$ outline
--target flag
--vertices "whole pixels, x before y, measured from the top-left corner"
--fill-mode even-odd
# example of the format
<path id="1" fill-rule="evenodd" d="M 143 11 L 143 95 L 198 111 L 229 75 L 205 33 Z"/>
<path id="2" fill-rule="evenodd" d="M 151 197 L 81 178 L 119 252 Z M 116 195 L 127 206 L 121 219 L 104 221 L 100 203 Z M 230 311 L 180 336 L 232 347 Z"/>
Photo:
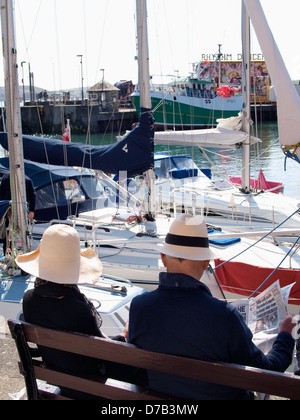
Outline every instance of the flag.
<path id="1" fill-rule="evenodd" d="M 67 123 L 63 136 L 62 141 L 65 141 L 70 142 L 71 140 L 70 125 L 70 121 L 68 118 Z"/>

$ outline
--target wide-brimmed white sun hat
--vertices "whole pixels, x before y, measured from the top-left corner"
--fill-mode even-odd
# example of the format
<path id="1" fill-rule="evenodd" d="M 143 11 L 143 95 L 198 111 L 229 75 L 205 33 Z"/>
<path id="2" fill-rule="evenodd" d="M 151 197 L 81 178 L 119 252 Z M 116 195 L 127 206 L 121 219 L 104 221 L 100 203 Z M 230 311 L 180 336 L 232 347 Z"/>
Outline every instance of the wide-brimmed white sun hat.
<path id="1" fill-rule="evenodd" d="M 57 224 L 46 229 L 44 233 L 38 249 L 32 252 L 18 256 L 16 260 L 19 267 L 25 272 L 44 280 L 59 284 L 95 283 L 99 278 L 102 272 L 102 264 L 98 257 L 93 250 L 89 248 L 82 251 L 80 247 L 80 238 L 78 232 L 73 228 L 67 225 Z"/>
<path id="2" fill-rule="evenodd" d="M 200 216 L 193 216 L 186 214 L 182 214 L 176 218 L 170 227 L 169 232 L 166 236 L 165 241 L 162 247 L 158 247 L 157 249 L 160 253 L 177 258 L 202 261 L 209 260 L 217 258 L 217 255 L 210 249 L 207 228 L 204 219 Z"/>

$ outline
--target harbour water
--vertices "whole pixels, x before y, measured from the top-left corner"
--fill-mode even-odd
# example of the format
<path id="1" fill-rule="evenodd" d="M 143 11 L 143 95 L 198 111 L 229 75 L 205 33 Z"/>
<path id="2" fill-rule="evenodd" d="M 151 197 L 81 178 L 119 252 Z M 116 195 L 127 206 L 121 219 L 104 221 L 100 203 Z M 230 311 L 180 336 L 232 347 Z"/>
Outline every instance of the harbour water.
<path id="1" fill-rule="evenodd" d="M 253 134 L 260 138 L 263 141 L 257 146 L 253 146 L 251 150 L 251 177 L 257 178 L 260 169 L 262 169 L 267 180 L 269 181 L 284 182 L 284 194 L 300 199 L 300 165 L 291 159 L 287 159 L 285 168 L 285 156 L 281 150 L 278 138 L 278 127 L 276 122 L 265 122 L 258 125 Z M 185 154 L 191 156 L 200 168 L 210 168 L 214 165 L 214 174 L 225 173 L 225 175 L 240 176 L 242 167 L 242 149 L 230 149 L 226 150 L 214 149 L 205 149 L 205 153 L 209 160 L 200 152 L 198 148 L 172 146 L 168 147 L 164 146 L 155 146 L 155 152 L 165 152 L 171 154 Z M 107 134 L 91 135 L 88 141 L 92 144 L 97 145 L 109 144 L 115 142 L 116 136 L 120 133 L 105 133 Z M 72 141 L 86 143 L 86 136 L 78 135 L 72 135 Z"/>

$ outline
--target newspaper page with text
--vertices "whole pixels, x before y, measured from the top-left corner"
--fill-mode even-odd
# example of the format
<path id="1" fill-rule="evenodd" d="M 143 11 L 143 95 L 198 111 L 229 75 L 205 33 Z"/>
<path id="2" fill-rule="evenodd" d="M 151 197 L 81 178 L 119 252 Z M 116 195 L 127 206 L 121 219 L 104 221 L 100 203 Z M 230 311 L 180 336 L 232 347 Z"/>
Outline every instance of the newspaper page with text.
<path id="1" fill-rule="evenodd" d="M 287 305 L 291 289 L 295 283 L 280 289 L 279 279 L 272 284 L 272 285 L 257 296 L 250 299 L 245 299 L 232 302 L 230 303 L 239 311 L 252 333 L 254 343 L 264 351 L 268 351 L 268 349 L 272 344 L 278 333 L 279 324 L 284 320 L 287 313 Z"/>

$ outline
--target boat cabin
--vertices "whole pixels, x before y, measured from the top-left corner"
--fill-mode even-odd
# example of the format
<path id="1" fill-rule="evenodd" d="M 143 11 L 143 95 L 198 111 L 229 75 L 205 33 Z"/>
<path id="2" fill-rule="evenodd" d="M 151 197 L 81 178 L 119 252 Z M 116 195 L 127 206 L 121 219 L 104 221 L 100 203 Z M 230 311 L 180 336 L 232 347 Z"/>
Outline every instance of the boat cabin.
<path id="1" fill-rule="evenodd" d="M 107 206 L 109 200 L 103 184 L 92 172 L 84 172 L 70 167 L 66 167 L 36 163 L 25 160 L 24 163 L 25 173 L 33 182 L 36 194 L 35 219 L 37 223 L 44 223 L 56 219 L 64 220 L 69 216 Z M 9 161 L 7 157 L 0 159 L 0 177 L 9 170 Z"/>
<path id="2" fill-rule="evenodd" d="M 178 179 L 201 176 L 210 175 L 209 170 L 204 174 L 202 170 L 199 169 L 191 157 L 184 155 L 172 155 L 161 153 L 156 153 L 154 156 L 154 166 L 155 174 L 158 179 L 170 178 L 174 179 Z"/>

